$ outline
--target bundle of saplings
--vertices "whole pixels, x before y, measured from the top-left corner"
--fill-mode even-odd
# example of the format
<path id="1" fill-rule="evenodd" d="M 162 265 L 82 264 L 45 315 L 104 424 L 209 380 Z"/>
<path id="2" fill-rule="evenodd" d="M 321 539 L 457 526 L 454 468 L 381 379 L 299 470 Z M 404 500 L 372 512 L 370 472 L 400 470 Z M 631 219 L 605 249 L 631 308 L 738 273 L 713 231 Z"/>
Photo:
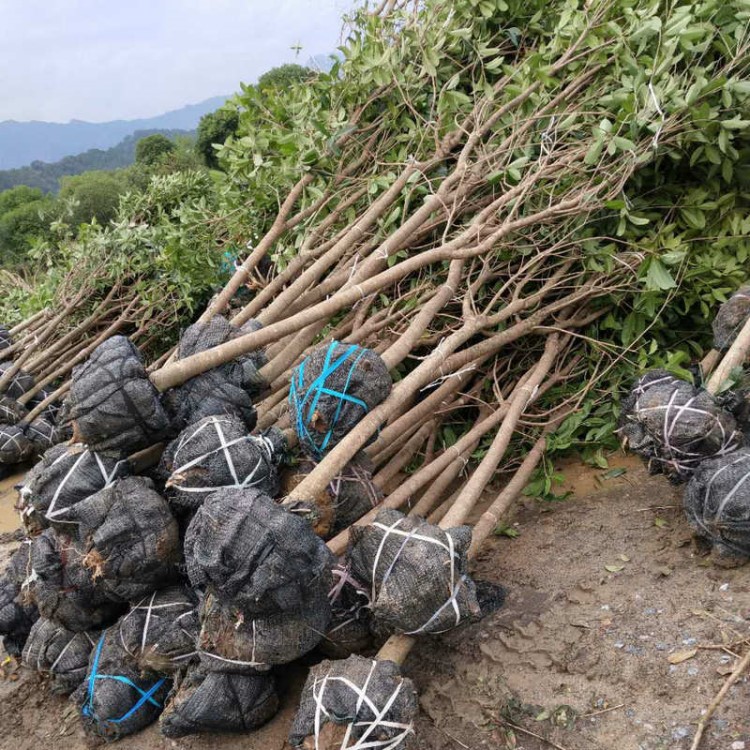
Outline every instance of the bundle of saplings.
<path id="1" fill-rule="evenodd" d="M 74 439 L 87 444 L 94 451 L 112 451 L 126 455 L 156 443 L 168 436 L 170 429 L 170 420 L 162 406 L 159 393 L 149 381 L 141 353 L 125 336 L 112 336 L 93 350 L 88 360 L 73 370 L 70 392 L 70 416 L 74 425 Z"/>
<path id="2" fill-rule="evenodd" d="M 304 451 L 314 458 L 319 458 L 336 446 L 367 413 L 387 398 L 391 390 L 392 382 L 388 368 L 379 355 L 373 351 L 353 344 L 349 345 L 333 341 L 329 345 L 316 349 L 297 366 L 293 372 L 289 393 L 289 404 L 292 423 Z"/>
<path id="3" fill-rule="evenodd" d="M 16 369 L 6 386 L 4 393 L 7 397 L 14 399 L 18 399 L 33 388 L 35 384 L 34 376 L 30 374 L 22 369 Z M 15 367 L 12 361 L 0 362 L 0 377 Z"/>
<path id="4" fill-rule="evenodd" d="M 361 450 L 313 501 L 321 517 L 326 518 L 325 530 L 316 528 L 316 532 L 325 538 L 330 535 L 335 534 L 351 525 L 378 504 L 383 499 L 383 492 L 371 481 L 374 468 L 371 459 Z M 284 494 L 287 494 L 311 472 L 317 464 L 313 458 L 303 457 L 294 467 L 286 472 L 284 478 Z"/>
<path id="5" fill-rule="evenodd" d="M 123 605 L 113 601 L 95 575 L 95 571 L 85 561 L 86 551 L 70 537 L 52 529 L 48 529 L 33 539 L 30 552 L 30 564 L 33 572 L 24 588 L 24 596 L 28 595 L 27 601 L 36 605 L 41 615 L 62 625 L 75 632 L 91 631 L 111 623 L 123 612 Z"/>
<path id="6" fill-rule="evenodd" d="M 431 634 L 444 632 L 481 615 L 474 584 L 467 572 L 467 554 L 471 539 L 471 527 L 463 526 L 444 530 L 418 517 L 405 516 L 399 511 L 387 509 L 380 512 L 370 525 L 353 527 L 347 558 L 353 578 L 370 584 L 372 627 L 378 633 Z"/>
<path id="7" fill-rule="evenodd" d="M 230 489 L 209 495 L 196 513 L 187 530 L 184 548 L 188 574 L 192 585 L 206 590 L 206 596 L 200 610 L 201 631 L 199 639 L 200 658 L 214 671 L 248 671 L 294 660 L 315 646 L 322 637 L 330 618 L 330 608 L 327 597 L 330 587 L 333 556 L 304 520 L 286 511 L 267 496 L 255 489 Z"/>
<path id="8" fill-rule="evenodd" d="M 55 622 L 46 618 L 40 618 L 34 623 L 23 650 L 22 659 L 24 665 L 50 677 L 52 691 L 58 693 L 69 693 L 76 689 L 86 677 L 90 655 L 100 636 L 98 632 L 74 632 Z"/>
<path id="9" fill-rule="evenodd" d="M 9 465 L 21 463 L 31 458 L 35 452 L 35 447 L 21 426 L 17 425 L 8 425 L 0 424 L 0 464 Z"/>
<path id="10" fill-rule="evenodd" d="M 705 460 L 698 466 L 686 487 L 684 495 L 684 507 L 688 521 L 697 536 L 705 540 L 712 546 L 714 558 L 717 563 L 727 566 L 742 564 L 750 558 L 750 449 L 742 448 L 726 455 Z"/>
<path id="11" fill-rule="evenodd" d="M 216 415 L 233 415 L 243 420 L 248 431 L 255 427 L 257 417 L 252 399 L 265 388 L 265 383 L 259 371 L 266 361 L 263 351 L 257 351 L 243 356 L 195 377 L 167 392 L 164 400 L 177 428 L 181 429 L 207 416 Z M 221 316 L 215 316 L 205 323 L 198 322 L 190 326 L 181 337 L 177 353 L 178 361 L 236 338 L 246 332 L 230 323 Z M 251 320 L 249 330 L 255 330 L 259 326 Z"/>
<path id="12" fill-rule="evenodd" d="M 720 307 L 712 323 L 712 327 L 714 339 L 714 347 L 722 352 L 728 350 L 745 323 L 750 317 L 750 286 L 744 286 L 737 291 L 724 303 Z"/>
<path id="13" fill-rule="evenodd" d="M 213 732 L 248 732 L 261 726 L 273 717 L 278 709 L 279 701 L 273 676 L 268 674 L 245 674 L 209 672 L 200 667 L 191 666 L 177 678 L 160 719 L 160 727 L 163 734 L 172 739 L 190 734 Z"/>
<path id="14" fill-rule="evenodd" d="M 622 404 L 619 432 L 626 447 L 642 456 L 647 461 L 650 470 L 663 473 L 676 481 L 685 481 L 704 459 L 727 454 L 741 445 L 744 439 L 733 416 L 718 404 L 709 392 L 677 378 L 664 370 L 653 370 L 640 377 Z"/>
<path id="15" fill-rule="evenodd" d="M 70 507 L 66 520 L 74 526 L 76 537 L 85 556 L 82 564 L 91 571 L 99 589 L 114 601 L 133 602 L 176 581 L 179 576 L 177 567 L 181 559 L 178 523 L 172 513 L 166 500 L 154 490 L 153 481 L 143 477 L 132 476 L 117 480 L 109 486 Z"/>
<path id="16" fill-rule="evenodd" d="M 173 507 L 181 511 L 195 511 L 209 494 L 227 488 L 254 488 L 274 498 L 279 491 L 278 466 L 285 453 L 285 440 L 280 430 L 273 429 L 262 435 L 248 435 L 246 423 L 234 415 L 206 417 L 187 427 L 167 447 L 162 457 L 159 469 L 160 475 L 167 477 L 165 488 L 166 495 Z"/>
<path id="17" fill-rule="evenodd" d="M 289 735 L 289 742 L 294 747 L 308 747 L 305 741 L 315 740 L 309 747 L 317 747 L 321 735 L 330 739 L 324 747 L 404 748 L 413 733 L 413 724 L 418 708 L 417 692 L 411 680 L 401 676 L 398 665 L 386 660 L 373 660 L 353 655 L 342 661 L 324 661 L 311 670 L 304 687 L 299 708 Z"/>
<path id="18" fill-rule="evenodd" d="M 28 530 L 35 531 L 51 526 L 71 530 L 69 514 L 73 506 L 130 473 L 131 469 L 129 462 L 109 454 L 95 452 L 81 444 L 55 446 L 44 453 L 40 462 L 33 467 L 20 487 L 19 498 L 23 522 Z"/>
<path id="19" fill-rule="evenodd" d="M 15 656 L 20 655 L 30 631 L 39 614 L 36 606 L 24 593 L 24 587 L 32 573 L 30 557 L 31 543 L 27 539 L 13 554 L 5 571 L 0 579 L 0 633 L 6 653 Z"/>
<path id="20" fill-rule="evenodd" d="M 113 629 L 117 630 L 121 644 L 142 670 L 150 669 L 161 674 L 172 674 L 181 668 L 187 666 L 192 659 L 197 659 L 196 645 L 199 627 L 197 610 L 198 596 L 187 586 L 172 586 L 153 593 L 134 605 L 127 614 L 123 615 Z"/>
<path id="21" fill-rule="evenodd" d="M 170 681 L 149 670 L 142 670 L 122 646 L 116 628 L 111 628 L 103 633 L 91 654 L 85 679 L 75 692 L 72 698 L 80 707 L 83 726 L 88 733 L 111 741 L 138 731 L 155 721 L 163 709 L 165 700 L 170 688 Z"/>

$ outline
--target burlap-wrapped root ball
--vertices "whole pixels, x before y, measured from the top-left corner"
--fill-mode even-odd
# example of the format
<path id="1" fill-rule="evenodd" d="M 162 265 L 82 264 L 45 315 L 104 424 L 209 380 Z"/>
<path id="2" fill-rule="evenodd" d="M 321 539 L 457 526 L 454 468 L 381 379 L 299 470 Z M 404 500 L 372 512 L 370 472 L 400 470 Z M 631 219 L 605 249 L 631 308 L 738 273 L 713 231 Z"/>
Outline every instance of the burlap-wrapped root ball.
<path id="1" fill-rule="evenodd" d="M 333 556 L 305 521 L 286 512 L 270 498 L 256 489 L 229 489 L 210 494 L 196 513 L 186 532 L 184 550 L 188 575 L 193 586 L 199 588 L 210 588 L 221 600 L 230 602 L 247 613 L 297 612 L 311 586 L 322 579 L 329 588 Z"/>
<path id="2" fill-rule="evenodd" d="M 48 529 L 32 540 L 30 562 L 32 571 L 23 592 L 28 594 L 28 601 L 36 604 L 41 615 L 58 623 L 75 632 L 93 630 L 111 624 L 122 612 L 123 606 L 112 601 L 98 580 L 94 579 L 94 571 L 84 563 L 86 552 L 71 538 L 52 529 Z"/>
<path id="3" fill-rule="evenodd" d="M 0 351 L 9 348 L 13 343 L 13 338 L 11 334 L 9 329 L 4 326 L 0 326 Z"/>
<path id="4" fill-rule="evenodd" d="M 353 578 L 349 566 L 339 563 L 332 570 L 334 584 L 329 594 L 332 614 L 330 623 L 324 637 L 319 645 L 319 649 L 329 658 L 344 659 L 354 653 L 360 653 L 368 649 L 372 642 L 371 626 L 372 620 L 370 607 L 371 599 L 367 585 Z"/>
<path id="5" fill-rule="evenodd" d="M 111 485 L 71 507 L 68 519 L 76 528 L 76 535 L 85 553 L 83 564 L 90 569 L 99 587 L 114 601 L 133 602 L 176 581 L 179 576 L 177 567 L 181 560 L 178 524 L 166 500 L 156 492 L 152 481 L 143 477 L 130 476 L 116 481 Z"/>
<path id="6" fill-rule="evenodd" d="M 377 748 L 392 750 L 407 748 L 413 735 L 413 724 L 418 708 L 417 692 L 411 680 L 401 676 L 398 665 L 390 661 L 378 661 L 354 655 L 343 661 L 324 661 L 312 669 L 304 686 L 299 708 L 290 731 L 289 742 L 293 747 L 304 747 L 311 750 L 338 750 L 342 748 Z"/>
<path id="7" fill-rule="evenodd" d="M 274 498 L 279 492 L 278 466 L 285 452 L 285 440 L 281 431 L 274 428 L 263 435 L 248 435 L 245 423 L 236 416 L 209 416 L 187 427 L 167 448 L 161 460 L 160 475 L 166 476 L 165 493 L 172 506 L 182 512 L 194 512 L 211 493 L 230 488 L 254 488 Z"/>
<path id="8" fill-rule="evenodd" d="M 13 554 L 5 571 L 0 579 L 0 632 L 6 652 L 13 656 L 20 656 L 31 629 L 39 614 L 36 606 L 25 593 L 24 589 L 32 573 L 30 558 L 31 542 L 27 539 Z"/>
<path id="9" fill-rule="evenodd" d="M 80 706 L 83 726 L 87 733 L 112 741 L 141 730 L 156 720 L 163 709 L 171 684 L 169 680 L 149 671 L 143 672 L 123 648 L 115 629 L 111 629 L 103 633 L 91 654 L 86 678 L 73 695 L 73 700 Z"/>
<path id="10" fill-rule="evenodd" d="M 727 566 L 741 564 L 750 559 L 750 449 L 742 448 L 730 454 L 705 461 L 700 464 L 687 486 L 684 495 L 684 507 L 687 519 L 697 536 L 703 538 L 712 545 L 714 558 L 717 563 Z"/>
<path id="11" fill-rule="evenodd" d="M 258 351 L 237 358 L 188 380 L 185 384 L 172 389 L 165 394 L 165 404 L 177 428 L 181 429 L 207 416 L 218 415 L 233 415 L 243 420 L 248 431 L 255 427 L 257 415 L 251 399 L 263 391 L 266 385 L 258 370 L 266 363 L 265 353 Z M 234 326 L 221 316 L 215 316 L 206 323 L 196 323 L 187 328 L 180 340 L 177 359 L 183 359 L 229 341 L 248 332 Z"/>
<path id="12" fill-rule="evenodd" d="M 161 404 L 160 395 L 149 379 L 139 350 L 125 336 L 114 336 L 97 347 L 86 362 L 73 370 L 70 394 L 70 416 L 74 425 L 76 441 L 84 442 L 95 451 L 114 451 L 126 455 L 156 443 L 168 436 L 171 427 L 169 419 Z"/>
<path id="13" fill-rule="evenodd" d="M 64 431 L 59 430 L 53 423 L 42 417 L 38 417 L 30 423 L 24 426 L 24 433 L 27 439 L 32 443 L 34 450 L 37 455 L 42 455 L 49 449 L 65 440 L 65 436 Z"/>
<path id="14" fill-rule="evenodd" d="M 0 424 L 9 425 L 16 425 L 25 417 L 28 412 L 26 408 L 14 399 L 2 394 L 0 397 Z"/>
<path id="15" fill-rule="evenodd" d="M 652 370 L 637 380 L 630 393 L 623 401 L 619 432 L 626 447 L 642 456 L 652 472 L 662 472 L 675 481 L 685 481 L 702 460 L 726 454 L 740 446 L 744 439 L 732 415 L 718 405 L 711 394 L 675 377 L 663 370 Z"/>
<path id="16" fill-rule="evenodd" d="M 35 386 L 35 380 L 32 375 L 19 368 L 12 376 L 4 392 L 7 397 L 14 399 L 18 399 L 30 390 Z M 12 361 L 0 362 L 0 377 L 9 371 L 14 365 Z"/>
<path id="17" fill-rule="evenodd" d="M 206 595 L 200 610 L 201 628 L 198 641 L 200 659 L 203 666 L 210 671 L 252 674 L 258 671 L 265 671 L 274 666 L 292 662 L 317 647 L 330 623 L 331 612 L 327 594 L 327 581 L 321 580 L 311 585 L 302 597 L 297 611 L 272 612 L 264 614 L 249 613 L 229 600 L 222 601 L 211 593 Z"/>
<path id="18" fill-rule="evenodd" d="M 290 508 L 285 502 L 285 507 L 301 515 L 306 515 L 307 505 L 311 506 L 309 512 L 315 514 L 314 530 L 319 536 L 326 539 L 347 528 L 380 503 L 383 498 L 383 493 L 372 481 L 373 468 L 372 460 L 361 450 L 349 463 L 326 487 L 324 491 L 309 504 L 302 502 Z M 317 463 L 314 459 L 305 457 L 294 467 L 289 469 L 283 476 L 283 494 L 287 495 L 313 471 Z"/>
<path id="19" fill-rule="evenodd" d="M 197 660 L 196 644 L 199 630 L 197 606 L 199 597 L 186 586 L 172 586 L 145 597 L 123 616 L 113 628 L 117 630 L 121 643 L 126 651 L 137 663 L 142 670 L 150 669 L 161 674 L 171 674 Z"/>
<path id="20" fill-rule="evenodd" d="M 292 423 L 304 451 L 315 458 L 320 458 L 353 429 L 363 416 L 387 398 L 391 390 L 392 381 L 386 365 L 378 354 L 368 349 L 334 341 L 329 345 L 315 350 L 294 370 L 290 386 L 289 402 Z"/>
<path id="21" fill-rule="evenodd" d="M 88 669 L 89 657 L 100 636 L 98 632 L 74 632 L 57 623 L 45 618 L 39 618 L 32 628 L 23 650 L 22 660 L 25 666 L 50 677 L 52 692 L 65 694 L 74 691 L 85 679 Z"/>
<path id="22" fill-rule="evenodd" d="M 712 328 L 714 339 L 714 347 L 722 352 L 729 349 L 739 332 L 750 317 L 750 285 L 741 288 L 736 292 L 724 303 L 720 307 L 712 324 Z"/>
<path id="23" fill-rule="evenodd" d="M 46 451 L 40 462 L 33 467 L 20 487 L 20 504 L 24 526 L 31 531 L 37 531 L 51 526 L 60 529 L 71 529 L 70 513 L 73 506 L 111 484 L 117 479 L 130 474 L 131 468 L 127 461 L 105 454 L 97 453 L 80 444 L 56 446 Z"/>
<path id="24" fill-rule="evenodd" d="M 380 512 L 372 524 L 353 527 L 347 558 L 354 579 L 368 583 L 372 600 L 373 631 L 384 634 L 432 634 L 444 632 L 465 622 L 477 619 L 481 616 L 474 583 L 469 576 L 467 554 L 471 539 L 471 527 L 462 526 L 444 530 L 418 517 L 408 517 L 398 511 L 388 509 Z"/>
<path id="25" fill-rule="evenodd" d="M 23 428 L 19 425 L 10 425 L 0 424 L 0 465 L 12 465 L 21 463 L 30 459 L 35 454 L 35 449 L 34 445 L 25 433 Z"/>
<path id="26" fill-rule="evenodd" d="M 190 667 L 174 687 L 160 720 L 161 731 L 166 737 L 175 738 L 195 733 L 248 732 L 261 726 L 271 719 L 278 711 L 279 701 L 273 676 L 265 674 L 251 675 L 207 672 L 199 667 Z"/>

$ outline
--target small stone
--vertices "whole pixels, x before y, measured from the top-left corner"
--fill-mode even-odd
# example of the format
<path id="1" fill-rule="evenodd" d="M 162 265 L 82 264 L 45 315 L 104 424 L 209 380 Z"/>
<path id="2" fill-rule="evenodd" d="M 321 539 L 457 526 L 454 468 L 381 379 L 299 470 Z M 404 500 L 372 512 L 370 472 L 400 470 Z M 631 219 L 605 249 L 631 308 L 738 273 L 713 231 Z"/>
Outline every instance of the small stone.
<path id="1" fill-rule="evenodd" d="M 673 740 L 678 741 L 690 735 L 690 728 L 682 726 L 677 728 L 672 732 L 672 736 Z"/>
<path id="2" fill-rule="evenodd" d="M 747 744 L 743 741 L 736 741 L 731 744 L 730 749 L 731 750 L 745 750 Z"/>
<path id="3" fill-rule="evenodd" d="M 687 673 L 690 677 L 695 676 L 699 674 L 699 670 L 697 666 L 692 666 L 688 668 Z"/>
<path id="4" fill-rule="evenodd" d="M 723 584 L 719 586 L 719 590 L 722 591 L 727 591 L 729 587 L 729 583 L 727 582 L 728 583 L 723 583 Z"/>

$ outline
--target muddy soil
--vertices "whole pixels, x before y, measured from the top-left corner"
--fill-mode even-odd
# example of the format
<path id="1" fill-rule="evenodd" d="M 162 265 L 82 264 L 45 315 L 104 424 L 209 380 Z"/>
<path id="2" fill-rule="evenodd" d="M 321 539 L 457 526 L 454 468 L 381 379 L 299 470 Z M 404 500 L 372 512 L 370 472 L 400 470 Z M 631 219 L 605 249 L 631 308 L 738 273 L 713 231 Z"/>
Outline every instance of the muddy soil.
<path id="1" fill-rule="evenodd" d="M 499 536 L 490 540 L 476 565 L 476 575 L 508 587 L 506 606 L 482 622 L 417 646 L 404 668 L 418 685 L 421 703 L 415 746 L 420 750 L 492 749 L 543 750 L 688 750 L 701 711 L 709 704 L 735 662 L 736 643 L 750 637 L 750 567 L 731 570 L 715 568 L 693 548 L 680 508 L 680 491 L 661 477 L 650 477 L 634 459 L 614 455 L 610 466 L 626 468 L 626 473 L 590 469 L 571 461 L 563 467 L 571 494 L 565 501 L 542 504 L 528 499 L 518 506 L 509 521 L 517 537 Z M 51 743 L 62 750 L 87 747 L 72 706 L 63 698 L 51 695 L 39 677 L 5 664 L 6 677 L 0 681 L 0 749 L 25 750 Z M 284 676 L 286 694 L 282 711 L 267 727 L 251 735 L 238 737 L 212 736 L 171 741 L 161 737 L 155 726 L 118 744 L 122 750 L 156 750 L 169 748 L 237 750 L 281 750 L 305 670 L 296 668 Z M 700 746 L 704 750 L 750 750 L 750 682 L 746 677 L 729 690 Z"/>

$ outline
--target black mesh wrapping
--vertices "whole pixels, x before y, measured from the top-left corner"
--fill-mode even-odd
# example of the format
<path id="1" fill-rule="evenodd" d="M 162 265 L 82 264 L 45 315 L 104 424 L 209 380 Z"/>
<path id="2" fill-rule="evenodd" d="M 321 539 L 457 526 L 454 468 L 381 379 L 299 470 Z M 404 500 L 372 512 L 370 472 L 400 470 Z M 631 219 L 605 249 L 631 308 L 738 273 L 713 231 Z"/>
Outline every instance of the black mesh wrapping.
<path id="1" fill-rule="evenodd" d="M 52 691 L 58 693 L 71 693 L 83 682 L 87 673 L 90 654 L 99 637 L 99 632 L 74 632 L 46 618 L 39 618 L 32 628 L 23 650 L 22 658 L 24 666 L 50 676 Z"/>
<path id="2" fill-rule="evenodd" d="M 110 629 L 101 636 L 91 654 L 86 678 L 73 695 L 73 700 L 80 706 L 83 726 L 87 733 L 112 741 L 141 730 L 156 720 L 160 714 L 171 686 L 169 680 L 149 671 L 143 672 L 123 648 L 115 629 Z"/>
<path id="3" fill-rule="evenodd" d="M 434 634 L 444 632 L 465 622 L 480 618 L 481 613 L 477 600 L 475 586 L 468 574 L 467 552 L 471 541 L 471 527 L 461 526 L 445 530 L 418 517 L 409 517 L 395 510 L 387 509 L 380 512 L 372 524 L 352 527 L 348 560 L 353 578 L 370 586 L 373 629 L 379 633 Z"/>
<path id="4" fill-rule="evenodd" d="M 31 458 L 35 452 L 34 444 L 29 439 L 20 425 L 10 425 L 0 424 L 0 464 L 11 465 L 21 463 Z"/>
<path id="5" fill-rule="evenodd" d="M 122 612 L 123 606 L 111 601 L 99 581 L 94 579 L 94 570 L 84 562 L 85 553 L 72 539 L 49 528 L 32 541 L 30 560 L 32 571 L 26 591 L 30 602 L 35 603 L 41 615 L 58 623 L 73 631 L 78 632 L 97 629 L 114 621 Z"/>
<path id="6" fill-rule="evenodd" d="M 0 351 L 9 348 L 13 343 L 13 338 L 8 328 L 0 325 Z"/>
<path id="7" fill-rule="evenodd" d="M 166 496 L 175 509 L 184 512 L 194 512 L 210 493 L 229 488 L 254 488 L 275 498 L 279 490 L 278 466 L 285 454 L 285 440 L 280 430 L 272 429 L 263 435 L 250 436 L 244 422 L 236 416 L 210 416 L 188 426 L 166 449 L 161 460 L 159 474 L 166 477 Z"/>
<path id="8" fill-rule="evenodd" d="M 5 571 L 0 580 L 0 632 L 6 652 L 13 656 L 20 656 L 32 626 L 39 616 L 38 610 L 25 593 L 25 585 L 31 574 L 30 552 L 31 548 L 31 540 L 26 540 L 13 554 Z"/>
<path id="9" fill-rule="evenodd" d="M 71 530 L 69 513 L 74 505 L 110 485 L 117 479 L 130 474 L 131 468 L 128 462 L 113 456 L 94 452 L 80 444 L 55 446 L 44 453 L 41 460 L 29 472 L 20 488 L 20 502 L 24 523 L 27 529 L 35 531 L 51 526 L 61 529 Z"/>
<path id="10" fill-rule="evenodd" d="M 209 495 L 189 525 L 185 538 L 184 552 L 190 581 L 194 587 L 210 587 L 218 597 L 233 604 L 247 613 L 291 612 L 298 611 L 308 589 L 321 579 L 330 588 L 330 569 L 333 563 L 333 556 L 322 541 L 315 535 L 305 521 L 286 512 L 270 498 L 255 489 L 230 489 Z"/>
<path id="11" fill-rule="evenodd" d="M 196 645 L 199 628 L 197 607 L 198 597 L 189 588 L 182 586 L 173 586 L 153 593 L 134 605 L 128 613 L 123 616 L 113 628 L 117 630 L 121 644 L 142 670 L 151 670 L 163 675 L 170 675 L 197 659 Z"/>
<path id="12" fill-rule="evenodd" d="M 326 724 L 332 722 L 341 725 L 341 747 L 407 748 L 413 735 L 413 724 L 418 708 L 417 692 L 411 680 L 401 676 L 398 665 L 393 662 L 368 659 L 354 655 L 343 661 L 324 661 L 312 669 L 304 686 L 299 708 L 290 731 L 289 742 L 293 747 L 301 747 L 308 737 L 313 738 L 316 747 Z M 342 742 L 348 730 L 348 745 Z"/>
<path id="13" fill-rule="evenodd" d="M 207 416 L 218 415 L 234 415 L 243 420 L 250 431 L 255 427 L 257 417 L 252 399 L 267 387 L 258 370 L 266 363 L 265 353 L 259 351 L 244 355 L 189 380 L 184 384 L 165 393 L 165 403 L 177 428 L 181 429 Z M 236 327 L 221 316 L 215 316 L 206 323 L 196 323 L 186 329 L 181 338 L 178 350 L 178 360 L 191 356 L 227 342 L 247 332 Z M 259 325 L 256 321 L 252 321 L 255 331 Z"/>
<path id="14" fill-rule="evenodd" d="M 371 599 L 367 585 L 355 579 L 352 575 L 348 565 L 339 563 L 332 569 L 334 584 L 329 594 L 332 612 L 331 620 L 325 636 L 319 645 L 319 650 L 329 657 L 339 659 L 348 657 L 353 653 L 361 653 L 372 645 L 372 636 L 371 632 L 372 618 L 370 609 Z"/>
<path id="15" fill-rule="evenodd" d="M 354 345 L 347 345 L 334 341 L 329 345 L 316 349 L 294 370 L 290 387 L 289 401 L 292 423 L 304 451 L 315 458 L 322 457 L 356 426 L 363 416 L 387 398 L 392 388 L 392 381 L 386 365 L 376 352 Z"/>
<path id="16" fill-rule="evenodd" d="M 271 719 L 278 710 L 279 702 L 274 678 L 268 674 L 249 675 L 207 672 L 201 668 L 191 667 L 179 680 L 169 697 L 167 705 L 160 719 L 160 727 L 163 734 L 172 738 L 198 733 L 239 732 L 248 732 L 261 726 Z"/>
<path id="17" fill-rule="evenodd" d="M 110 486 L 72 506 L 67 517 L 76 530 L 76 536 L 86 553 L 86 563 L 93 571 L 98 585 L 115 601 L 138 601 L 155 590 L 166 586 L 178 579 L 178 565 L 181 559 L 180 551 L 179 528 L 166 500 L 154 490 L 153 482 L 143 477 L 132 476 L 117 480 Z"/>
<path id="18" fill-rule="evenodd" d="M 35 380 L 33 376 L 20 368 L 12 377 L 5 390 L 5 395 L 10 398 L 17 399 L 33 388 L 35 384 Z M 13 367 L 12 361 L 0 362 L 0 377 Z"/>
<path id="19" fill-rule="evenodd" d="M 750 285 L 741 288 L 730 297 L 725 303 L 721 305 L 712 324 L 714 339 L 714 347 L 722 352 L 729 349 L 741 329 L 750 316 Z"/>
<path id="20" fill-rule="evenodd" d="M 38 417 L 29 424 L 24 427 L 24 433 L 27 438 L 32 444 L 36 454 L 41 455 L 54 446 L 66 439 L 63 433 L 59 430 L 49 421 L 43 417 Z"/>
<path id="21" fill-rule="evenodd" d="M 325 538 L 332 536 L 349 527 L 382 501 L 384 494 L 372 481 L 374 465 L 366 453 L 360 450 L 349 463 L 327 486 L 321 495 L 314 499 L 317 513 L 321 520 L 315 528 L 317 533 Z M 313 459 L 305 457 L 292 469 L 286 472 L 284 479 L 284 495 L 288 493 L 311 473 L 317 464 Z"/>
<path id="22" fill-rule="evenodd" d="M 28 412 L 26 408 L 14 399 L 6 395 L 0 396 L 0 424 L 9 425 L 16 425 L 25 417 Z"/>
<path id="23" fill-rule="evenodd" d="M 652 370 L 636 381 L 629 395 L 623 400 L 619 431 L 627 447 L 643 457 L 653 472 L 662 472 L 675 481 L 685 481 L 702 460 L 728 453 L 741 445 L 744 439 L 733 416 L 726 410 L 720 407 L 709 393 L 675 377 L 663 370 Z"/>
<path id="24" fill-rule="evenodd" d="M 302 595 L 298 611 L 274 612 L 263 614 L 248 613 L 230 601 L 221 601 L 210 593 L 206 595 L 200 610 L 201 629 L 198 642 L 201 662 L 207 670 L 218 672 L 251 673 L 294 661 L 315 648 L 321 640 L 329 625 L 331 616 L 326 583 L 321 580 L 311 585 Z"/>
<path id="25" fill-rule="evenodd" d="M 696 534 L 710 541 L 719 555 L 726 558 L 750 558 L 750 450 L 743 448 L 724 456 L 703 461 L 696 470 L 686 488 L 684 496 L 684 507 L 688 521 Z"/>
<path id="26" fill-rule="evenodd" d="M 140 352 L 125 336 L 114 336 L 97 347 L 86 363 L 74 368 L 70 393 L 71 417 L 75 424 L 78 438 L 94 450 L 103 451 L 109 450 L 124 454 L 129 454 L 158 442 L 168 436 L 170 428 L 169 418 L 162 407 L 159 394 L 149 380 Z"/>

